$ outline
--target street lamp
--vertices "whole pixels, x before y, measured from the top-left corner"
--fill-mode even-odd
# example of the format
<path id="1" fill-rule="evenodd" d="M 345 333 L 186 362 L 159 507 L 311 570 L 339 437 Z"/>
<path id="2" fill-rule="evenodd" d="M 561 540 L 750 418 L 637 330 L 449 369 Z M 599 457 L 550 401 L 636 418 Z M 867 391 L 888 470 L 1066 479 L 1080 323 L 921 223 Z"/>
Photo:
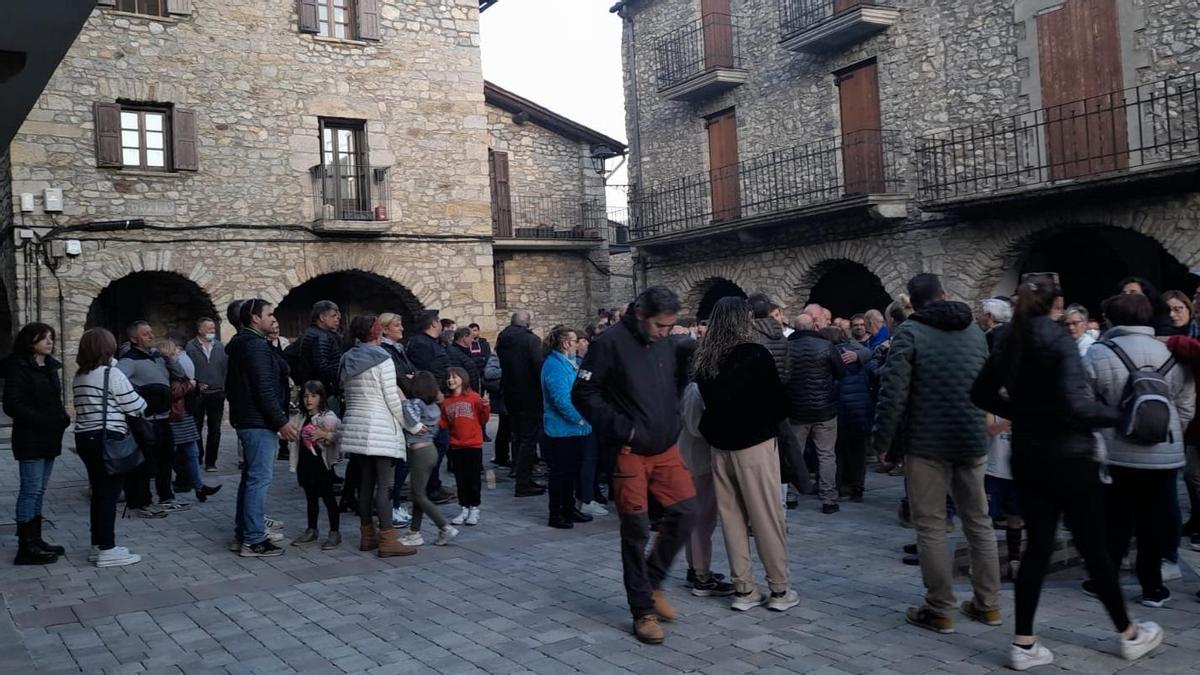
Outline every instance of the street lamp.
<path id="1" fill-rule="evenodd" d="M 610 159 L 620 156 L 621 153 L 602 143 L 590 145 L 590 156 L 593 167 L 597 174 L 603 176 L 605 173 L 605 162 Z"/>

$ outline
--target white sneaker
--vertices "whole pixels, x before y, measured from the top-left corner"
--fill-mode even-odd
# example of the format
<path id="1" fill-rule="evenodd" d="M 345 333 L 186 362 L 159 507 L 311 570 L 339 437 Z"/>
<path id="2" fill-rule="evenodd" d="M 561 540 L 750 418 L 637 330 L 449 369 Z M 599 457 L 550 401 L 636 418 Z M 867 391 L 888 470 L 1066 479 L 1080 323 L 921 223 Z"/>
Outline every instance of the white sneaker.
<path id="1" fill-rule="evenodd" d="M 779 595 L 772 593 L 768 600 L 767 606 L 768 610 L 782 612 L 795 607 L 800 604 L 800 599 L 797 593 L 793 590 L 789 590 Z"/>
<path id="2" fill-rule="evenodd" d="M 757 588 L 751 592 L 744 594 L 735 594 L 731 602 L 731 608 L 740 611 L 747 611 L 765 604 L 766 598 Z"/>
<path id="3" fill-rule="evenodd" d="M 422 533 L 409 531 L 406 535 L 400 537 L 399 542 L 405 546 L 416 547 L 424 545 L 425 542 L 421 534 Z"/>
<path id="4" fill-rule="evenodd" d="M 608 511 L 604 507 L 593 501 L 582 504 L 579 509 L 582 513 L 596 517 L 608 515 Z"/>
<path id="5" fill-rule="evenodd" d="M 99 551 L 95 564 L 97 568 L 124 566 L 134 564 L 140 561 L 141 557 L 128 551 L 126 547 L 114 547 L 110 549 Z"/>
<path id="6" fill-rule="evenodd" d="M 411 521 L 411 515 L 402 505 L 393 509 L 392 514 L 392 520 L 394 525 L 408 525 Z"/>
<path id="7" fill-rule="evenodd" d="M 95 563 L 99 557 L 100 549 L 98 546 L 92 544 L 87 560 L 90 563 Z"/>
<path id="8" fill-rule="evenodd" d="M 1163 560 L 1161 564 L 1161 573 L 1164 582 L 1182 579 L 1182 574 L 1181 569 L 1178 563 L 1165 560 Z"/>
<path id="9" fill-rule="evenodd" d="M 1122 657 L 1128 660 L 1135 660 L 1145 655 L 1161 644 L 1163 637 L 1163 631 L 1157 623 L 1147 621 L 1143 622 L 1139 621 L 1134 624 L 1137 632 L 1134 638 L 1130 639 L 1120 638 L 1120 650 Z"/>
<path id="10" fill-rule="evenodd" d="M 474 526 L 478 524 L 480 517 L 480 511 L 479 507 L 471 507 L 470 512 L 468 516 L 465 521 L 465 524 L 469 526 Z"/>
<path id="11" fill-rule="evenodd" d="M 434 543 L 435 546 L 442 546 L 446 545 L 451 541 L 459 534 L 459 530 L 451 525 L 448 525 L 439 530 L 438 536 Z"/>
<path id="12" fill-rule="evenodd" d="M 264 526 L 269 529 L 274 529 L 276 530 L 284 528 L 284 522 L 273 518 L 268 516 L 264 516 Z"/>
<path id="13" fill-rule="evenodd" d="M 277 543 L 281 541 L 285 538 L 283 532 L 267 531 L 267 539 L 273 543 Z"/>
<path id="14" fill-rule="evenodd" d="M 470 513 L 470 509 L 467 507 L 463 507 L 458 515 L 451 519 L 451 524 L 456 525 L 463 525 L 466 521 Z"/>
<path id="15" fill-rule="evenodd" d="M 1038 641 L 1029 650 L 1010 644 L 1010 658 L 1009 667 L 1014 670 L 1023 671 L 1038 666 L 1047 665 L 1053 662 L 1054 656 L 1052 652 Z"/>

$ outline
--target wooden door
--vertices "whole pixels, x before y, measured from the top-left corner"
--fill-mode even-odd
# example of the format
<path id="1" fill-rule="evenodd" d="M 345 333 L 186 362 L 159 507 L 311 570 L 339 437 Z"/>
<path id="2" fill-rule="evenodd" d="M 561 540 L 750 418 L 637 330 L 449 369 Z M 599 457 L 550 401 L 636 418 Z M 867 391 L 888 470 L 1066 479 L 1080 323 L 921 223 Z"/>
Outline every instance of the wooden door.
<path id="1" fill-rule="evenodd" d="M 1059 9 L 1036 17 L 1045 130 L 1046 160 L 1052 179 L 1071 178 L 1128 167 L 1128 145 L 1126 111 L 1121 90 L 1123 85 L 1117 0 L 1069 0 Z"/>
<path id="2" fill-rule="evenodd" d="M 734 38 L 731 13 L 730 0 L 702 0 L 701 4 L 705 70 L 734 67 Z"/>
<path id="3" fill-rule="evenodd" d="M 881 122 L 877 67 L 876 62 L 870 62 L 837 74 L 840 105 L 842 133 L 842 153 L 845 189 L 846 194 L 885 192 Z"/>
<path id="4" fill-rule="evenodd" d="M 491 185 L 491 198 L 493 229 L 494 237 L 513 237 L 508 152 L 489 150 L 489 169 Z"/>
<path id="5" fill-rule="evenodd" d="M 710 117 L 706 123 L 708 134 L 711 195 L 713 221 L 724 221 L 737 219 L 740 215 L 740 188 L 739 184 L 736 118 L 733 109 Z"/>

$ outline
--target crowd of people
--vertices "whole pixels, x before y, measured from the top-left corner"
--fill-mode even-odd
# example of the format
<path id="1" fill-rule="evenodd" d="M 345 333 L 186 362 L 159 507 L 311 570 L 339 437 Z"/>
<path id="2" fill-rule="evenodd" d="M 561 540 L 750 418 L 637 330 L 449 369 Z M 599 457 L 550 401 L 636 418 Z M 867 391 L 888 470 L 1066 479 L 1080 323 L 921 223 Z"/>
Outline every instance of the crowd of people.
<path id="1" fill-rule="evenodd" d="M 20 468 L 17 564 L 50 564 L 65 552 L 42 537 L 42 501 L 65 431 L 74 422 L 75 446 L 91 482 L 91 561 L 100 568 L 137 563 L 140 555 L 116 544 L 115 519 L 121 497 L 128 515 L 158 520 L 190 507 L 176 495 L 191 492 L 200 503 L 222 488 L 204 478 L 216 468 L 225 406 L 238 439 L 239 481 L 231 551 L 248 558 L 282 555 L 282 524 L 265 513 L 276 460 L 286 459 L 307 504 L 306 528 L 290 545 L 341 546 L 340 513 L 359 514 L 359 549 L 383 556 L 414 555 L 425 542 L 422 524 L 432 521 L 434 545 L 446 545 L 483 518 L 482 481 L 487 470 L 510 468 L 515 498 L 547 496 L 547 526 L 568 529 L 617 509 L 624 583 L 636 638 L 651 644 L 666 639 L 660 622 L 678 618 L 662 587 L 674 558 L 683 548 L 692 595 L 728 597 L 734 610 L 789 610 L 801 601 L 790 584 L 786 510 L 813 494 L 827 516 L 865 498 L 867 465 L 905 478 L 900 517 L 917 532 L 905 562 L 919 565 L 927 595 L 904 615 L 908 623 L 940 633 L 953 632 L 955 613 L 991 626 L 1001 625 L 1001 567 L 1015 583 L 1016 624 L 1009 665 L 1019 670 L 1053 662 L 1053 653 L 1034 636 L 1033 619 L 1063 517 L 1088 572 L 1083 591 L 1100 599 L 1114 624 L 1123 657 L 1136 660 L 1162 643 L 1159 625 L 1131 619 L 1117 577 L 1135 534 L 1139 604 L 1156 609 L 1172 598 L 1165 583 L 1177 577 L 1181 536 L 1200 551 L 1200 424 L 1194 421 L 1200 342 L 1195 299 L 1175 289 L 1161 295 L 1146 279 L 1128 278 L 1093 316 L 1083 305 L 1067 305 L 1056 274 L 1024 275 L 1015 293 L 970 305 L 949 300 L 936 274 L 919 274 L 890 306 L 843 318 L 814 303 L 790 317 L 765 294 L 720 299 L 702 321 L 680 316 L 680 299 L 666 287 L 648 287 L 624 310 L 604 310 L 582 331 L 560 324 L 537 336 L 529 311 L 516 311 L 492 347 L 475 324 L 463 327 L 428 310 L 406 321 L 396 313 L 356 315 L 346 326 L 335 302 L 317 302 L 303 336 L 282 339 L 272 304 L 260 298 L 231 302 L 225 318 L 236 332 L 226 345 L 218 337 L 215 317 L 200 317 L 191 341 L 174 332 L 159 340 L 145 320 L 130 324 L 121 343 L 103 327 L 86 330 L 77 349 L 73 420 L 63 404 L 53 327 L 35 322 L 20 329 L 6 367 L 4 409 L 14 420 L 13 451 Z M 958 604 L 947 537 L 957 516 L 967 543 L 972 597 Z M 730 577 L 713 571 L 712 539 L 720 522 Z M 490 417 L 499 417 L 491 469 L 485 469 L 483 451 Z M 1192 511 L 1186 524 L 1176 494 L 1180 468 Z M 751 539 L 766 573 L 765 593 L 752 574 Z M 449 519 L 438 508 L 456 501 L 460 512 Z M 442 484 L 443 462 L 454 479 L 454 492 Z M 323 542 L 318 529 L 324 504 L 328 529 Z"/>

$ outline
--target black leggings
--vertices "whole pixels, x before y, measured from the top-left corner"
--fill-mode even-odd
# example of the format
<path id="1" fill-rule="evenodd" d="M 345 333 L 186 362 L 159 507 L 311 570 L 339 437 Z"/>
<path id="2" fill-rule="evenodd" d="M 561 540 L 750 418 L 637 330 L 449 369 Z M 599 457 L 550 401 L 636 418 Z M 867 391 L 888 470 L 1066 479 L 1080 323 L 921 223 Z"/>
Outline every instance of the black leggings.
<path id="1" fill-rule="evenodd" d="M 1059 519 L 1064 516 L 1071 527 L 1075 546 L 1084 559 L 1086 568 L 1104 606 L 1118 632 L 1126 631 L 1130 622 L 1118 580 L 1118 572 L 1109 555 L 1104 518 L 1104 495 L 1098 474 L 1098 465 L 1089 458 L 1046 458 L 1053 449 L 1031 448 L 1024 452 L 1014 451 L 1012 465 L 1028 540 L 1015 586 L 1016 636 L 1032 636 L 1034 619 L 1042 586 L 1054 548 Z"/>
<path id="2" fill-rule="evenodd" d="M 482 448 L 455 448 L 448 451 L 451 468 L 456 480 L 458 502 L 463 507 L 478 507 L 481 503 Z"/>
<path id="3" fill-rule="evenodd" d="M 316 530 L 320 508 L 320 501 L 324 502 L 328 514 L 329 530 L 333 532 L 339 531 L 340 521 L 340 512 L 333 491 L 332 483 L 328 481 L 323 481 L 315 485 L 303 485 L 307 504 L 307 528 Z"/>
<path id="4" fill-rule="evenodd" d="M 1128 549 L 1131 538 L 1136 530 L 1137 540 L 1136 574 L 1144 594 L 1158 591 L 1163 587 L 1161 568 L 1163 556 L 1174 533 L 1174 522 L 1171 517 L 1172 500 L 1177 500 L 1177 478 L 1175 469 L 1144 470 L 1113 466 L 1109 469 L 1113 480 L 1108 489 L 1108 541 L 1110 557 L 1118 567 Z"/>

